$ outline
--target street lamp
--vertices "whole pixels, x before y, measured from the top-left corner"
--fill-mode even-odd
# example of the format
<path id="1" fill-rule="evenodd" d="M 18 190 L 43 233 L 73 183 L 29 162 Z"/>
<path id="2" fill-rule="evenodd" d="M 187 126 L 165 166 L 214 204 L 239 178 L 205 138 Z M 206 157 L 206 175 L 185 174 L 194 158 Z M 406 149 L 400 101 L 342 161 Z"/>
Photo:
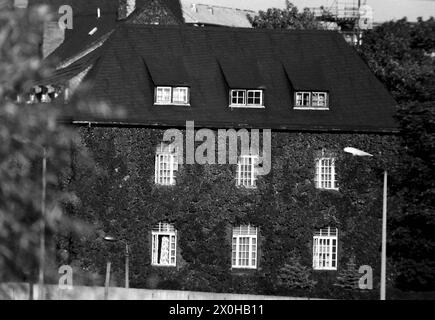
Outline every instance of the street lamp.
<path id="1" fill-rule="evenodd" d="M 125 249 L 124 253 L 125 257 L 125 288 L 128 289 L 129 287 L 129 256 L 130 252 L 128 243 L 124 240 L 122 239 L 118 239 L 114 237 L 110 236 L 105 236 L 104 239 L 105 241 L 112 242 L 120 242 L 124 244 L 125 245 Z"/>
<path id="2" fill-rule="evenodd" d="M 386 243 L 387 221 L 387 171 L 385 168 L 384 172 L 383 193 L 383 204 L 382 227 L 382 242 L 381 265 L 381 275 L 380 296 L 381 301 L 386 299 Z M 351 154 L 355 156 L 365 156 L 372 157 L 373 155 L 361 150 L 351 147 L 345 147 L 344 151 Z"/>
<path id="3" fill-rule="evenodd" d="M 45 231 L 46 227 L 45 223 L 46 201 L 46 187 L 47 181 L 46 177 L 47 169 L 47 151 L 45 147 L 34 142 L 16 135 L 12 135 L 12 139 L 24 144 L 29 144 L 41 150 L 42 152 L 42 184 L 41 207 L 40 234 L 40 238 L 39 271 L 38 281 L 39 293 L 39 299 L 42 300 L 44 299 L 44 280 L 45 258 Z"/>

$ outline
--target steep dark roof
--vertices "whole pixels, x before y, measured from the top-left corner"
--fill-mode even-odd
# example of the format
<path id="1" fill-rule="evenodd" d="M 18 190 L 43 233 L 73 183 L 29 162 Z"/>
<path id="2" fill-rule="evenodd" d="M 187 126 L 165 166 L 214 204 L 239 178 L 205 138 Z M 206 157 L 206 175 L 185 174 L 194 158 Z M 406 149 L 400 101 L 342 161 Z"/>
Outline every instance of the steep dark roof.
<path id="1" fill-rule="evenodd" d="M 289 130 L 323 130 L 385 132 L 395 131 L 396 125 L 393 119 L 396 103 L 383 86 L 370 71 L 354 49 L 348 45 L 340 34 L 329 31 L 286 31 L 231 28 L 196 28 L 180 26 L 147 26 L 120 24 L 104 45 L 104 49 L 91 74 L 93 86 L 92 95 L 110 102 L 113 106 L 122 107 L 127 111 L 127 119 L 99 118 L 81 114 L 72 115 L 73 120 L 81 121 L 120 122 L 127 124 L 173 126 L 184 126 L 186 120 L 194 120 L 196 126 L 227 127 L 250 127 Z M 156 59 L 167 59 L 168 65 L 179 64 L 176 68 L 161 68 L 167 79 L 180 77 L 180 70 L 186 71 L 186 78 L 191 90 L 191 107 L 153 105 L 154 87 L 153 77 L 147 69 Z M 247 86 L 258 86 L 265 89 L 265 109 L 232 109 L 228 107 L 228 76 L 241 87 L 246 79 Z M 330 111 L 293 110 L 293 89 L 329 90 L 330 95 Z M 235 68 L 222 67 L 222 61 L 231 61 L 229 65 L 240 62 Z"/>
<path id="2" fill-rule="evenodd" d="M 65 40 L 55 51 L 50 54 L 50 59 L 54 58 L 62 62 L 82 52 L 94 44 L 102 40 L 105 35 L 114 30 L 118 19 L 118 8 L 119 0 L 32 0 L 31 5 L 42 4 L 48 4 L 56 14 L 58 9 L 62 5 L 70 5 L 73 9 L 73 29 L 65 29 Z M 136 0 L 136 10 L 127 20 L 135 20 L 134 16 L 140 15 L 152 1 L 159 1 L 158 6 L 166 7 L 173 15 L 178 23 L 183 23 L 184 20 L 179 0 Z M 101 16 L 97 19 L 97 8 L 100 8 Z M 96 32 L 91 35 L 88 33 L 96 27 Z M 148 15 L 148 12 L 142 13 Z"/>
<path id="3" fill-rule="evenodd" d="M 77 55 L 78 54 L 94 44 L 102 40 L 105 35 L 114 30 L 116 23 L 117 14 L 102 14 L 100 18 L 97 19 L 96 15 L 92 15 L 78 16 L 74 17 L 72 30 L 66 30 L 64 42 L 50 54 L 48 58 L 52 59 L 52 58 L 62 62 Z M 89 34 L 94 28 L 97 28 L 95 33 Z"/>
<path id="4" fill-rule="evenodd" d="M 42 81 L 37 83 L 40 85 L 58 84 L 58 85 L 67 83 L 71 79 L 86 69 L 94 64 L 98 59 L 100 57 L 102 48 L 101 47 L 94 50 L 88 54 L 70 64 L 67 67 L 56 70 L 48 77 Z"/>

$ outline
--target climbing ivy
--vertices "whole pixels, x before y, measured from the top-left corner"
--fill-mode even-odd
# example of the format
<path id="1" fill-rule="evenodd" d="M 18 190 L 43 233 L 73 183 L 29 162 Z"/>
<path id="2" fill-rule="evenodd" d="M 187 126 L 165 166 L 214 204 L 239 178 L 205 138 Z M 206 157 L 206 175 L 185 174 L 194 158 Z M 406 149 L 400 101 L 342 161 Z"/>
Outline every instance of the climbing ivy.
<path id="1" fill-rule="evenodd" d="M 88 149 L 94 161 L 93 165 L 84 165 L 78 157 L 73 157 L 69 188 L 76 192 L 79 202 L 69 209 L 70 214 L 76 215 L 94 226 L 95 233 L 87 237 L 63 242 L 72 263 L 81 270 L 100 275 L 101 286 L 106 261 L 111 260 L 116 284 L 123 286 L 124 267 L 123 248 L 119 244 L 107 243 L 102 240 L 105 233 L 127 240 L 131 248 L 130 286 L 140 288 L 156 288 L 260 294 L 279 294 L 318 297 L 361 297 L 359 290 L 342 290 L 334 285 L 341 270 L 353 257 L 357 266 L 370 264 L 374 271 L 374 289 L 363 297 L 377 297 L 379 279 L 382 199 L 382 169 L 388 167 L 390 171 L 390 202 L 394 203 L 394 178 L 399 168 L 396 155 L 399 138 L 392 135 L 272 132 L 272 170 L 268 175 L 259 177 L 257 190 L 238 189 L 235 184 L 236 165 L 183 165 L 178 169 L 176 186 L 158 186 L 154 184 L 154 166 L 155 148 L 162 141 L 163 129 L 136 128 L 80 127 L 81 146 Z M 254 270 L 231 270 L 231 227 L 248 223 L 259 228 L 258 268 Z M 178 231 L 177 267 L 151 267 L 151 228 L 159 222 L 173 223 Z M 312 240 L 314 230 L 329 226 L 338 228 L 338 271 L 312 271 Z M 315 189 L 314 182 L 315 158 L 322 149 L 335 154 L 337 172 L 340 185 L 339 191 Z M 371 158 L 352 157 L 342 151 L 347 145 L 368 151 L 376 156 Z M 390 209 L 394 213 L 394 204 Z"/>

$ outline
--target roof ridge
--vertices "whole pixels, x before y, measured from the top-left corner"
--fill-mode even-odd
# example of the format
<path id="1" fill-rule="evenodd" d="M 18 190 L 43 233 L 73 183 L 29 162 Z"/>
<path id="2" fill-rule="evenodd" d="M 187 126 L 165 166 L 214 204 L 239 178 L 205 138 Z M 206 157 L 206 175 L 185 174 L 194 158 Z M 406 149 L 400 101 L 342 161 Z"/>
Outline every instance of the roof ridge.
<path id="1" fill-rule="evenodd" d="M 197 6 L 203 6 L 207 7 L 218 8 L 229 9 L 239 11 L 243 11 L 255 13 L 258 13 L 258 11 L 247 9 L 238 8 L 232 7 L 223 6 L 211 4 L 197 3 L 185 1 L 183 1 L 183 2 L 196 5 Z"/>
<path id="2" fill-rule="evenodd" d="M 141 24 L 137 24 L 126 21 L 122 24 L 117 25 L 123 28 L 131 28 L 154 29 L 173 29 L 196 30 L 193 32 L 202 32 L 205 30 L 230 31 L 244 32 L 251 33 L 295 33 L 302 34 L 306 33 L 317 34 L 340 34 L 335 30 L 306 30 L 284 29 L 253 28 L 235 27 L 210 26 L 202 27 L 194 27 L 187 25 L 161 25 Z"/>

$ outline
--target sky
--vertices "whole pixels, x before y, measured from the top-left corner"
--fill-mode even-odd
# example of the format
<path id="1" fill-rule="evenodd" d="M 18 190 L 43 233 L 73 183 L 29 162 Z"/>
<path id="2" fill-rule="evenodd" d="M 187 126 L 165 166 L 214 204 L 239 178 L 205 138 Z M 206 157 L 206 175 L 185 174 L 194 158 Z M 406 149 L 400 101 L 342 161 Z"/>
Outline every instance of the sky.
<path id="1" fill-rule="evenodd" d="M 367 0 L 367 4 L 373 8 L 374 12 L 374 22 L 381 22 L 402 18 L 405 16 L 411 21 L 416 21 L 417 17 L 421 16 L 426 20 L 431 16 L 435 16 L 435 0 Z M 245 9 L 258 10 L 264 10 L 271 7 L 283 8 L 285 5 L 285 0 L 189 0 L 190 2 L 197 3 L 211 4 Z M 289 0 L 294 4 L 301 9 L 305 7 L 319 7 L 322 5 L 326 7 L 331 6 L 335 0 Z M 344 2 L 345 0 L 337 0 L 340 2 Z M 352 3 L 352 0 L 346 0 L 351 3 Z"/>
<path id="2" fill-rule="evenodd" d="M 368 5 L 372 7 L 374 11 L 374 22 L 382 22 L 390 20 L 400 19 L 406 16 L 411 21 L 416 21 L 417 17 L 422 17 L 426 20 L 431 16 L 435 16 L 435 0 L 366 0 Z M 189 0 L 190 2 L 195 3 L 211 4 L 236 8 L 256 10 L 265 10 L 271 7 L 284 8 L 285 4 L 285 0 Z M 353 2 L 357 3 L 357 0 L 289 0 L 294 4 L 301 9 L 305 7 L 319 7 L 322 5 L 328 8 L 336 1 L 343 3 L 346 1 L 352 4 Z M 16 3 L 27 2 L 27 0 L 15 0 Z"/>

